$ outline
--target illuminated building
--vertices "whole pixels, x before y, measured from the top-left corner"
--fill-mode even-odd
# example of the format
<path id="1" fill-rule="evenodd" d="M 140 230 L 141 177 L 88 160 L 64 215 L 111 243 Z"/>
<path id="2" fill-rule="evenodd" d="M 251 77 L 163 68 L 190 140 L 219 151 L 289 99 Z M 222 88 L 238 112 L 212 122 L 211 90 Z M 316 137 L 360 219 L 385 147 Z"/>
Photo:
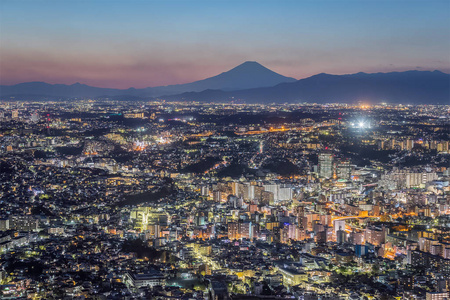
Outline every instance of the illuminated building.
<path id="1" fill-rule="evenodd" d="M 427 292 L 426 295 L 426 300 L 446 300 L 450 298 L 450 293 L 448 292 Z"/>
<path id="2" fill-rule="evenodd" d="M 326 178 L 331 178 L 333 175 L 333 154 L 329 152 L 323 152 L 319 154 L 319 177 Z"/>
<path id="3" fill-rule="evenodd" d="M 152 207 L 139 207 L 133 209 L 130 213 L 130 217 L 134 222 L 136 229 L 145 230 L 149 229 L 148 225 L 168 225 L 168 217 L 166 213 L 152 211 Z"/>
<path id="4" fill-rule="evenodd" d="M 144 287 L 153 287 L 159 285 L 161 285 L 165 283 L 165 276 L 160 273 L 155 271 L 153 272 L 141 273 L 137 273 L 127 272 L 124 277 L 124 283 L 128 286 L 132 288 L 137 289 Z"/>
<path id="5" fill-rule="evenodd" d="M 124 118 L 139 118 L 143 119 L 144 117 L 144 113 L 125 113 L 124 116 Z"/>

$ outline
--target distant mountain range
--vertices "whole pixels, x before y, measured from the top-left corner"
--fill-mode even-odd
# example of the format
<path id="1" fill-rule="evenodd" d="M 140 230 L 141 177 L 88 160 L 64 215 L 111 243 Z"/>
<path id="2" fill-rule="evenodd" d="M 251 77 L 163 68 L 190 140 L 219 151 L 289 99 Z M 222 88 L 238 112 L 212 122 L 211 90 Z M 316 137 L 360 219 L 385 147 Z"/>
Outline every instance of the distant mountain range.
<path id="1" fill-rule="evenodd" d="M 450 104 L 450 75 L 439 71 L 414 71 L 383 73 L 360 73 L 345 75 L 332 75 L 323 73 L 299 80 L 281 75 L 270 70 L 256 62 L 245 62 L 237 67 L 213 77 L 191 83 L 139 89 L 132 88 L 126 89 L 114 89 L 94 87 L 78 83 L 72 85 L 52 84 L 41 82 L 29 82 L 8 86 L 0 85 L 0 99 L 58 99 L 81 98 L 109 98 L 123 100 L 150 99 L 162 99 L 170 101 L 195 101 L 218 102 L 241 101 L 249 103 L 286 102 L 314 102 L 318 103 L 333 102 L 355 102 L 359 101 L 375 103 L 385 102 L 392 103 L 419 104 Z"/>
<path id="2" fill-rule="evenodd" d="M 411 104 L 450 104 L 450 75 L 439 71 L 407 71 L 405 72 L 379 73 L 368 74 L 364 73 L 341 75 L 320 74 L 290 83 L 282 83 L 272 87 L 259 88 L 228 92 L 216 90 L 208 90 L 200 92 L 185 93 L 178 95 L 165 97 L 166 100 L 203 101 L 235 101 L 240 100 L 250 103 L 262 103 L 273 102 L 277 103 L 292 102 L 305 102 L 326 103 L 339 102 L 352 103 L 356 102 L 377 103 L 381 102 Z"/>
<path id="3" fill-rule="evenodd" d="M 131 88 L 127 89 L 116 89 L 92 87 L 84 84 L 76 83 L 71 85 L 57 84 L 50 84 L 43 82 L 29 82 L 8 86 L 4 85 L 0 85 L 0 96 L 3 100 L 8 97 L 38 96 L 51 97 L 71 98 L 92 97 L 121 97 L 125 98 L 128 96 L 144 98 L 148 98 L 159 97 L 165 95 L 174 95 L 186 92 L 199 92 L 210 89 L 216 89 L 226 91 L 234 91 L 244 89 L 267 87 L 273 86 L 285 82 L 296 82 L 295 78 L 286 77 L 274 72 L 258 63 L 248 61 L 228 71 L 206 79 L 185 84 L 151 87 L 140 89 Z"/>

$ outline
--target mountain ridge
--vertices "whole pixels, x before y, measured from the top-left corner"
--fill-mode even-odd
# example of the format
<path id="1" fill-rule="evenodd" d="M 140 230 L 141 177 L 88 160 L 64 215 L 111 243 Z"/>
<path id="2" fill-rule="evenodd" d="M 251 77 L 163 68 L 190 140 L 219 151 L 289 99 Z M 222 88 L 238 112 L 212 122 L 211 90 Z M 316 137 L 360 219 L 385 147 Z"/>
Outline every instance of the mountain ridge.
<path id="1" fill-rule="evenodd" d="M 250 103 L 314 102 L 319 103 L 339 102 L 352 103 L 360 101 L 375 103 L 384 102 L 410 104 L 450 104 L 450 74 L 439 71 L 423 71 L 413 70 L 404 72 L 374 73 L 360 73 L 340 75 L 322 73 L 290 83 L 281 83 L 277 86 L 228 92 L 223 91 L 211 93 L 186 93 L 173 96 L 161 97 L 161 99 L 172 101 L 178 100 L 189 101 L 218 101 L 223 102 L 240 100 Z"/>
<path id="2" fill-rule="evenodd" d="M 350 102 L 361 101 L 402 103 L 445 104 L 450 103 L 450 75 L 439 70 L 429 71 L 414 70 L 404 71 L 370 73 L 360 72 L 352 74 L 337 75 L 325 73 L 321 73 L 299 80 L 281 75 L 254 61 L 248 61 L 215 76 L 190 83 L 138 89 L 134 88 L 123 89 L 103 88 L 91 86 L 77 82 L 71 85 L 59 84 L 49 84 L 41 81 L 27 82 L 9 86 L 4 85 L 0 86 L 0 99 L 7 99 L 13 97 L 32 98 L 33 96 L 44 98 L 87 98 L 138 99 L 156 99 L 172 101 L 233 101 L 237 99 L 246 102 L 256 103 L 279 102 Z"/>
<path id="3" fill-rule="evenodd" d="M 40 81 L 27 82 L 14 85 L 0 85 L 0 97 L 11 96 L 22 94 L 38 94 L 47 95 L 50 97 L 99 97 L 105 95 L 116 96 L 126 94 L 131 96 L 146 97 L 156 97 L 164 95 L 173 95 L 185 92 L 198 92 L 209 89 L 219 89 L 227 91 L 261 87 L 272 86 L 282 82 L 295 82 L 296 78 L 286 77 L 275 72 L 267 68 L 256 62 L 247 61 L 227 71 L 214 76 L 193 82 L 184 84 L 150 87 L 138 89 L 132 87 L 127 89 L 101 88 L 87 85 L 78 82 L 70 85 L 62 84 L 50 84 Z"/>

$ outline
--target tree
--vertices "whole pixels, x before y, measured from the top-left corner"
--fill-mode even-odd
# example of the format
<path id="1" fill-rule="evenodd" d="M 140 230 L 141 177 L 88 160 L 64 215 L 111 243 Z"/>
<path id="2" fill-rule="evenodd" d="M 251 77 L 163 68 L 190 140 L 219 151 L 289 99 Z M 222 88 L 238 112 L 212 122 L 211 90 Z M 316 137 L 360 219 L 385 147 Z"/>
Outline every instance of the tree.
<path id="1" fill-rule="evenodd" d="M 372 265 L 372 271 L 373 275 L 375 275 L 379 274 L 380 270 L 380 265 L 377 263 L 376 263 Z"/>

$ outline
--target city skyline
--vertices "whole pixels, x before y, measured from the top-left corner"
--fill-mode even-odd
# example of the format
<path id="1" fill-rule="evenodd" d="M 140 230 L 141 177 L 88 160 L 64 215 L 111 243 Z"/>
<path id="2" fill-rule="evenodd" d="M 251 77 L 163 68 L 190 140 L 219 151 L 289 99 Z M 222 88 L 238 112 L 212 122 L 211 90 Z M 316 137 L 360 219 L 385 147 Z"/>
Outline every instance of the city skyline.
<path id="1" fill-rule="evenodd" d="M 79 82 L 93 86 L 115 88 L 140 88 L 192 82 L 216 75 L 248 60 L 257 61 L 280 74 L 300 79 L 320 73 L 343 74 L 362 72 L 368 73 L 413 70 L 437 70 L 450 73 L 450 5 L 448 1 L 359 1 L 325 1 L 283 2 L 265 1 L 257 3 L 250 1 L 209 3 L 201 1 L 140 2 L 106 2 L 1 1 L 0 63 L 0 84 L 8 85 L 31 81 L 66 84 Z"/>
<path id="2" fill-rule="evenodd" d="M 35 97 L 29 100 L 9 100 L 0 102 L 0 286 L 0 298 L 66 299 L 79 298 L 107 300 L 134 299 L 256 300 L 303 299 L 363 300 L 412 299 L 441 300 L 450 297 L 450 160 L 449 105 L 344 104 L 340 103 L 252 104 L 150 101 L 116 101 L 109 99 L 80 99 L 76 101 L 40 100 Z"/>
<path id="3" fill-rule="evenodd" d="M 174 300 L 327 300 L 450 299 L 450 0 L 208 0 L 129 0 L 0 0 L 0 299 L 85 299 L 108 300 L 135 299 Z"/>

